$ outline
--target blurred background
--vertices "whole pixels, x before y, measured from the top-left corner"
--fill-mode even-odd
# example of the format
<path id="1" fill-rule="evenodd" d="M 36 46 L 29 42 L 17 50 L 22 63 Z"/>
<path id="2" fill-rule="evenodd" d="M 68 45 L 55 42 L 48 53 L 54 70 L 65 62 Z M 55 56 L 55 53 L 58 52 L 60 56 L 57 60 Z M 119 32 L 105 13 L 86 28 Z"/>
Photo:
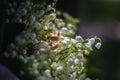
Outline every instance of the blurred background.
<path id="1" fill-rule="evenodd" d="M 93 79 L 91 80 L 95 80 L 97 78 L 101 80 L 120 80 L 120 0 L 59 0 L 57 5 L 56 6 L 59 10 L 67 12 L 71 15 L 75 17 L 80 19 L 80 23 L 78 24 L 76 34 L 79 35 L 80 35 L 84 38 L 88 38 L 96 36 L 100 37 L 102 40 L 102 48 L 99 50 L 97 50 L 93 51 L 91 55 L 87 56 L 88 60 L 87 69 L 87 75 Z"/>
<path id="2" fill-rule="evenodd" d="M 100 80 L 120 80 L 120 0 L 58 0 L 58 2 L 55 7 L 61 11 L 66 12 L 67 12 L 74 17 L 80 19 L 80 23 L 77 25 L 77 29 L 76 33 L 77 35 L 81 35 L 84 38 L 90 38 L 96 36 L 100 37 L 102 40 L 102 48 L 99 50 L 97 50 L 93 51 L 91 55 L 85 57 L 89 58 L 88 59 L 87 69 L 87 73 L 88 77 L 92 78 L 92 80 L 94 80 L 97 78 Z M 4 4 L 6 0 L 1 0 L 3 1 L 0 1 L 0 39 L 2 39 L 3 35 L 2 30 L 5 30 L 3 26 L 2 28 L 4 21 L 5 6 Z M 7 28 L 9 28 L 3 32 L 8 34 L 9 35 L 4 34 L 7 36 L 6 42 L 10 42 L 11 35 L 12 37 L 14 32 L 15 33 L 19 32 L 19 30 L 20 29 L 11 28 L 8 24 Z M 6 45 L 9 43 L 2 43 L 2 40 L 0 40 L 0 52 L 2 52 L 1 49 L 1 45 Z M 1 71 L 6 72 L 4 71 L 8 69 L 3 70 L 3 65 L 0 65 L 0 71 Z M 15 80 L 13 79 L 17 80 L 15 76 L 14 79 L 11 78 L 11 80 Z M 9 79 L 5 79 L 3 80 L 7 80 Z M 11 74 L 10 72 L 8 75 Z M 17 29 L 18 31 L 16 31 Z"/>

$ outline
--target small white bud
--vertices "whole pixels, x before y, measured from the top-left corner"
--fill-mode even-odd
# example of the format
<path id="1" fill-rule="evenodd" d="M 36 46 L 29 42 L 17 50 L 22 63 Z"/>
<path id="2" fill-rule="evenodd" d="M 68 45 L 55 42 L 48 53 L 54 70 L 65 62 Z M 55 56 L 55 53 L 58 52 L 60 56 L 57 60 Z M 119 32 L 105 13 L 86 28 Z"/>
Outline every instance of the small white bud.
<path id="1" fill-rule="evenodd" d="M 56 71 L 60 72 L 63 71 L 64 67 L 63 69 L 63 66 L 60 66 L 56 68 Z"/>
<path id="2" fill-rule="evenodd" d="M 71 39 L 72 44 L 73 43 L 76 43 L 76 40 L 75 39 Z"/>
<path id="3" fill-rule="evenodd" d="M 77 59 L 74 59 L 74 63 L 77 64 L 79 63 L 79 59 L 75 58 Z"/>
<path id="4" fill-rule="evenodd" d="M 101 45 L 101 42 L 100 44 L 99 42 L 95 44 L 95 47 L 98 49 L 100 49 Z"/>
<path id="5" fill-rule="evenodd" d="M 36 19 L 36 17 L 35 16 L 31 16 L 30 18 L 30 22 L 34 22 Z"/>
<path id="6" fill-rule="evenodd" d="M 83 38 L 80 36 L 76 36 L 76 40 L 77 38 L 78 40 Z"/>
<path id="7" fill-rule="evenodd" d="M 80 59 L 84 58 L 83 57 L 83 54 L 82 53 L 78 53 L 77 57 Z"/>
<path id="8" fill-rule="evenodd" d="M 41 25 L 39 22 L 35 21 L 35 25 L 33 25 L 38 31 L 39 29 L 40 31 Z"/>
<path id="9" fill-rule="evenodd" d="M 24 58 L 21 54 L 19 57 L 20 60 L 24 61 Z"/>
<path id="10" fill-rule="evenodd" d="M 43 10 L 41 10 L 38 16 L 40 17 L 44 15 L 45 11 Z"/>
<path id="11" fill-rule="evenodd" d="M 46 71 L 45 69 L 45 75 L 49 77 L 51 76 L 50 71 L 48 68 Z"/>
<path id="12" fill-rule="evenodd" d="M 18 54 L 15 50 L 11 52 L 11 57 L 13 57 L 13 58 L 17 56 L 17 54 Z"/>
<path id="13" fill-rule="evenodd" d="M 88 43 L 93 44 L 94 44 L 95 40 L 96 39 L 92 38 L 90 39 L 89 39 Z"/>
<path id="14" fill-rule="evenodd" d="M 56 17 L 56 13 L 52 13 L 49 15 L 50 19 L 50 20 L 54 20 Z"/>
<path id="15" fill-rule="evenodd" d="M 60 30 L 65 31 L 68 29 L 65 27 L 64 27 Z"/>
<path id="16" fill-rule="evenodd" d="M 66 40 L 62 40 L 61 43 L 65 44 L 69 44 L 68 43 Z"/>
<path id="17" fill-rule="evenodd" d="M 39 80 L 46 80 L 46 77 L 44 76 L 40 76 L 36 79 Z"/>
<path id="18" fill-rule="evenodd" d="M 37 69 L 32 72 L 37 75 L 39 74 L 39 71 Z"/>
<path id="19" fill-rule="evenodd" d="M 36 39 L 32 39 L 32 43 L 34 44 L 38 44 L 36 43 L 40 42 Z"/>
<path id="20" fill-rule="evenodd" d="M 32 39 L 36 38 L 36 34 L 35 33 L 31 33 L 30 38 L 31 36 L 31 40 Z"/>
<path id="21" fill-rule="evenodd" d="M 27 13 L 27 11 L 24 7 L 21 11 L 21 16 L 25 16 Z"/>
<path id="22" fill-rule="evenodd" d="M 33 62 L 32 67 L 37 68 L 39 64 L 38 63 L 38 62 L 35 63 L 34 64 Z"/>
<path id="23" fill-rule="evenodd" d="M 70 66 L 74 65 L 74 60 L 73 59 L 69 59 L 68 62 L 69 67 Z"/>
<path id="24" fill-rule="evenodd" d="M 48 5 L 47 8 L 48 11 L 52 9 L 52 6 L 50 5 Z"/>
<path id="25" fill-rule="evenodd" d="M 41 51 L 43 52 L 47 50 L 44 48 L 40 48 L 40 52 Z"/>
<path id="26" fill-rule="evenodd" d="M 86 78 L 85 80 L 92 80 L 90 78 Z"/>
<path id="27" fill-rule="evenodd" d="M 51 66 L 54 70 L 55 69 L 58 67 L 58 64 L 54 62 L 51 64 Z"/>
<path id="28" fill-rule="evenodd" d="M 74 80 L 75 80 L 77 74 L 75 73 L 77 72 L 73 72 L 73 76 Z"/>
<path id="29" fill-rule="evenodd" d="M 25 48 L 23 51 L 23 54 L 27 54 L 27 50 Z"/>
<path id="30" fill-rule="evenodd" d="M 86 47 L 91 48 L 92 48 L 92 46 L 90 42 L 88 42 L 87 44 L 86 42 Z"/>
<path id="31" fill-rule="evenodd" d="M 59 80 L 59 78 L 57 77 L 55 77 L 55 80 Z"/>
<path id="32" fill-rule="evenodd" d="M 29 24 L 32 28 L 33 27 L 36 21 L 36 17 L 35 16 L 31 16 L 29 20 Z"/>

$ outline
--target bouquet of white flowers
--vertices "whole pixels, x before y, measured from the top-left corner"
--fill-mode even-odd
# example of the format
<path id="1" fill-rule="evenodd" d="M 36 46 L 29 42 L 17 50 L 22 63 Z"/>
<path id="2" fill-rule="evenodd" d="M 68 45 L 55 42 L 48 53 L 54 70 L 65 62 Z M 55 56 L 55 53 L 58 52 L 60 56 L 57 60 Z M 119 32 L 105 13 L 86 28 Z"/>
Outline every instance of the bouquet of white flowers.
<path id="1" fill-rule="evenodd" d="M 11 65 L 15 66 L 11 69 L 16 68 L 14 72 L 15 72 L 20 79 L 25 80 L 84 80 L 89 78 L 83 77 L 83 75 L 85 72 L 85 65 L 86 59 L 83 55 L 88 55 L 93 49 L 95 47 L 99 49 L 101 46 L 101 40 L 97 37 L 92 38 L 88 39 L 84 39 L 80 36 L 73 36 L 75 35 L 76 25 L 79 21 L 78 19 L 75 19 L 68 14 L 66 13 L 61 12 L 55 9 L 54 6 L 56 2 L 56 0 L 55 0 L 50 4 L 46 4 L 45 0 L 36 1 L 32 0 L 27 0 L 25 1 L 19 1 L 19 6 L 16 7 L 16 2 L 10 3 L 9 2 L 9 6 L 8 15 L 14 15 L 13 18 L 7 18 L 6 20 L 6 24 L 9 23 L 21 23 L 25 24 L 24 29 L 20 34 L 16 36 L 15 40 L 9 45 L 7 50 L 4 53 L 5 58 L 9 60 L 8 63 L 10 60 L 10 65 Z M 17 10 L 16 12 L 15 9 Z"/>

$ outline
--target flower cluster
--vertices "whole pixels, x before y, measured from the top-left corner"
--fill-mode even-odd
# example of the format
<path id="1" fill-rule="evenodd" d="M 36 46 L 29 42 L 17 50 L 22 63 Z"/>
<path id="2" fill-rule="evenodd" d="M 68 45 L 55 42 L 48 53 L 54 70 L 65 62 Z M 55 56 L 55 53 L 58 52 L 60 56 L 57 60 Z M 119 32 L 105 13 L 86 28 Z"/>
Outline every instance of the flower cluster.
<path id="1" fill-rule="evenodd" d="M 27 20 L 25 29 L 22 31 L 20 35 L 16 36 L 15 42 L 11 43 L 8 48 L 8 49 L 4 54 L 6 57 L 11 59 L 18 60 L 22 63 L 22 66 L 20 65 L 16 65 L 21 67 L 23 68 L 22 69 L 18 71 L 22 77 L 25 76 L 26 76 L 25 79 L 28 79 L 26 77 L 30 76 L 33 77 L 28 80 L 36 80 L 82 80 L 81 76 L 84 72 L 85 64 L 86 60 L 84 56 L 84 55 L 88 55 L 93 49 L 93 47 L 95 47 L 99 49 L 101 46 L 101 41 L 100 39 L 96 37 L 88 39 L 84 39 L 80 36 L 76 36 L 75 38 L 71 38 L 75 33 L 75 26 L 78 21 L 79 20 L 75 19 L 66 13 L 62 13 L 58 11 L 51 5 L 47 5 L 43 7 L 45 8 L 38 8 L 41 10 L 34 12 L 30 12 L 33 14 L 30 14 L 28 18 L 24 20 Z M 22 9 L 20 8 L 21 9 L 17 12 L 22 16 L 24 16 L 27 12 L 27 10 L 23 8 Z M 28 1 L 30 6 L 34 3 L 32 3 Z M 12 5 L 13 4 L 9 4 L 11 8 Z M 64 18 L 59 18 L 59 17 L 63 17 Z M 32 6 L 35 7 L 35 6 L 36 5 Z M 17 19 L 15 18 L 14 18 L 15 20 Z M 43 4 L 38 4 L 41 5 Z"/>

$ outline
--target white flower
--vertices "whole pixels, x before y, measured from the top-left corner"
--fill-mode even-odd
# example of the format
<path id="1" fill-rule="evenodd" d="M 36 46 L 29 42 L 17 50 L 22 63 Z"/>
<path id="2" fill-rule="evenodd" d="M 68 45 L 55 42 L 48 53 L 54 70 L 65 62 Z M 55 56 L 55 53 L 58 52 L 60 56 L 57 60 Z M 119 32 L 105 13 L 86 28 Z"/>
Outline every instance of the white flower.
<path id="1" fill-rule="evenodd" d="M 83 58 L 83 54 L 82 53 L 78 53 L 78 56 L 77 54 L 78 59 L 82 59 Z"/>
<path id="2" fill-rule="evenodd" d="M 75 26 L 74 25 L 69 23 L 67 26 L 69 27 L 67 28 L 71 28 Z"/>
<path id="3" fill-rule="evenodd" d="M 35 54 L 38 58 L 40 56 L 40 52 L 38 51 L 36 51 Z"/>
<path id="4" fill-rule="evenodd" d="M 73 77 L 73 80 L 76 80 L 76 76 L 77 76 L 76 72 L 74 72 L 72 73 Z"/>
<path id="5" fill-rule="evenodd" d="M 77 41 L 75 39 L 71 39 L 71 42 L 75 44 Z"/>
<path id="6" fill-rule="evenodd" d="M 60 66 L 56 68 L 56 71 L 59 72 L 63 71 L 64 68 L 62 67 L 64 66 Z"/>
<path id="7" fill-rule="evenodd" d="M 36 79 L 39 80 L 47 80 L 45 76 L 40 76 Z"/>
<path id="8" fill-rule="evenodd" d="M 41 25 L 39 22 L 35 21 L 35 24 L 33 25 L 38 31 L 39 29 L 40 31 Z"/>
<path id="9" fill-rule="evenodd" d="M 77 43 L 76 46 L 78 48 L 79 48 L 83 45 L 81 43 Z"/>
<path id="10" fill-rule="evenodd" d="M 64 41 L 65 40 L 69 42 L 70 40 L 68 37 L 64 37 Z"/>
<path id="11" fill-rule="evenodd" d="M 77 41 L 78 40 L 82 39 L 82 37 L 80 36 L 76 36 Z"/>
<path id="12" fill-rule="evenodd" d="M 20 54 L 18 58 L 23 61 L 24 61 L 25 58 L 21 55 Z"/>
<path id="13" fill-rule="evenodd" d="M 92 80 L 90 78 L 86 78 L 85 80 Z"/>
<path id="14" fill-rule="evenodd" d="M 51 76 L 50 70 L 48 69 L 46 70 L 45 71 L 45 75 L 49 77 Z"/>
<path id="15" fill-rule="evenodd" d="M 40 10 L 40 12 L 38 16 L 40 17 L 44 15 L 45 11 L 44 10 Z"/>
<path id="16" fill-rule="evenodd" d="M 59 80 L 59 78 L 57 77 L 55 77 L 55 80 Z"/>
<path id="17" fill-rule="evenodd" d="M 30 22 L 34 22 L 36 19 L 36 17 L 35 16 L 31 16 L 30 18 Z"/>
<path id="18" fill-rule="evenodd" d="M 95 44 L 95 47 L 98 49 L 100 49 L 101 45 L 101 43 L 99 42 Z"/>
<path id="19" fill-rule="evenodd" d="M 52 6 L 50 5 L 48 5 L 47 8 L 48 11 L 52 9 Z"/>
<path id="20" fill-rule="evenodd" d="M 34 72 L 33 73 L 36 75 L 40 74 L 38 73 L 40 72 L 36 69 L 32 71 Z M 41 80 L 41 79 L 40 78 L 40 80 Z"/>
<path id="21" fill-rule="evenodd" d="M 27 50 L 25 49 L 23 49 L 23 54 L 27 54 Z"/>
<path id="22" fill-rule="evenodd" d="M 27 14 L 27 11 L 24 7 L 21 11 L 21 14 L 19 15 L 24 16 Z"/>
<path id="23" fill-rule="evenodd" d="M 37 68 L 39 64 L 38 62 L 34 63 L 32 65 L 33 68 Z"/>
<path id="24" fill-rule="evenodd" d="M 55 69 L 58 67 L 58 64 L 54 62 L 51 64 L 51 66 L 54 70 Z"/>
<path id="25" fill-rule="evenodd" d="M 34 59 L 33 62 L 36 63 L 39 61 L 36 59 Z"/>
<path id="26" fill-rule="evenodd" d="M 45 50 L 46 52 L 46 48 L 40 48 L 40 51 L 44 52 Z"/>
<path id="27" fill-rule="evenodd" d="M 35 56 L 31 55 L 30 58 L 32 60 L 36 59 L 35 58 Z"/>
<path id="28" fill-rule="evenodd" d="M 69 34 L 73 34 L 74 33 L 73 30 L 69 30 L 68 32 Z"/>
<path id="29" fill-rule="evenodd" d="M 86 47 L 91 48 L 92 48 L 92 46 L 90 42 L 88 42 L 87 44 L 86 42 Z"/>
<path id="30" fill-rule="evenodd" d="M 32 28 L 33 27 L 36 20 L 36 17 L 35 16 L 31 16 L 29 20 L 29 24 Z"/>
<path id="31" fill-rule="evenodd" d="M 53 42 L 52 46 L 55 46 L 59 44 L 57 42 Z"/>
<path id="32" fill-rule="evenodd" d="M 36 43 L 40 42 L 36 39 L 32 39 L 32 43 L 34 44 L 38 44 Z"/>
<path id="33" fill-rule="evenodd" d="M 56 13 L 51 13 L 49 16 L 50 20 L 54 20 L 56 17 Z"/>
<path id="34" fill-rule="evenodd" d="M 75 60 L 74 58 L 74 63 L 77 64 L 79 64 L 79 59 L 77 57 Z"/>
<path id="35" fill-rule="evenodd" d="M 42 63 L 42 65 L 47 66 L 49 66 L 49 62 L 44 60 Z M 42 60 L 43 60 L 43 59 L 42 58 Z"/>
<path id="36" fill-rule="evenodd" d="M 17 56 L 17 54 L 18 54 L 15 50 L 11 52 L 11 57 L 13 57 L 13 58 Z"/>
<path id="37" fill-rule="evenodd" d="M 67 40 L 62 40 L 61 43 L 66 44 L 68 44 Z"/>
<path id="38" fill-rule="evenodd" d="M 58 22 L 57 25 L 59 28 L 65 26 L 65 23 L 63 22 Z"/>
<path id="39" fill-rule="evenodd" d="M 88 43 L 93 44 L 94 44 L 95 40 L 96 39 L 92 38 L 90 39 L 89 39 Z"/>
<path id="40" fill-rule="evenodd" d="M 68 61 L 68 66 L 70 66 L 74 65 L 74 60 L 70 58 Z"/>
<path id="41" fill-rule="evenodd" d="M 30 32 L 29 37 L 32 39 L 36 38 L 36 34 L 35 33 L 31 33 Z"/>
<path id="42" fill-rule="evenodd" d="M 65 31 L 68 29 L 65 27 L 64 27 L 60 30 Z"/>

